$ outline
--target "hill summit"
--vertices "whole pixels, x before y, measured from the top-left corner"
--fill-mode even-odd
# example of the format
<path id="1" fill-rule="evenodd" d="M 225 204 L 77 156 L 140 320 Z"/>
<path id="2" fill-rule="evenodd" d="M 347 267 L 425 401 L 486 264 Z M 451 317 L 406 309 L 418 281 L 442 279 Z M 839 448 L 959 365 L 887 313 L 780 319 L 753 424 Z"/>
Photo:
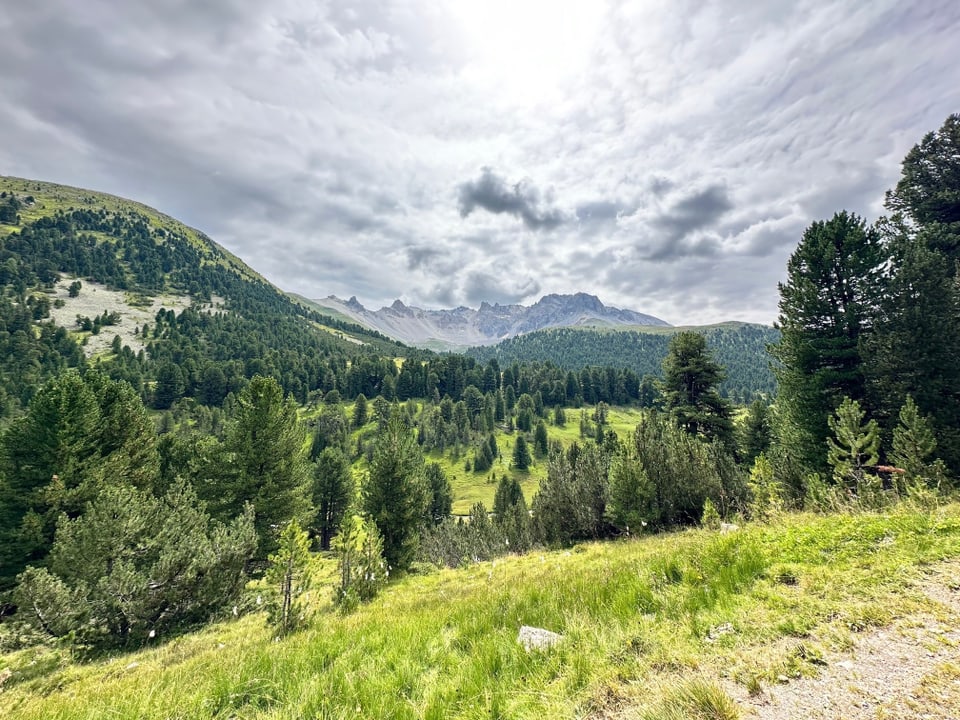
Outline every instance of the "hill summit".
<path id="1" fill-rule="evenodd" d="M 375 311 L 367 310 L 354 296 L 345 301 L 333 296 L 311 302 L 337 312 L 395 339 L 415 346 L 449 349 L 494 344 L 508 338 L 542 329 L 577 326 L 670 326 L 664 320 L 643 313 L 604 305 L 596 296 L 584 293 L 546 295 L 531 306 L 482 302 L 479 309 L 460 307 L 453 309 L 428 310 L 405 305 L 399 298 L 389 306 Z"/>

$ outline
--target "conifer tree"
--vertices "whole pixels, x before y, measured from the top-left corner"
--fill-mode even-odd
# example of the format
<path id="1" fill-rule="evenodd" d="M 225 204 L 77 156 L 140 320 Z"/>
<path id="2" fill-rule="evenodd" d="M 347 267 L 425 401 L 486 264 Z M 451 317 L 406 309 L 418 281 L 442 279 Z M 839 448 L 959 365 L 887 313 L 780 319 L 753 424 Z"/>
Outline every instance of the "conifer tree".
<path id="1" fill-rule="evenodd" d="M 841 211 L 828 221 L 813 223 L 804 233 L 799 245 L 788 261 L 788 280 L 780 285 L 780 342 L 771 347 L 771 353 L 778 362 L 778 439 L 787 462 L 808 471 L 820 471 L 826 468 L 823 449 L 828 432 L 827 419 L 845 396 L 860 402 L 866 396 L 861 347 L 872 326 L 880 293 L 880 270 L 884 260 L 878 234 L 856 215 Z"/>
<path id="2" fill-rule="evenodd" d="M 383 554 L 392 569 L 406 570 L 414 559 L 420 526 L 426 514 L 429 500 L 423 458 L 412 433 L 401 417 L 393 416 L 377 440 L 364 493 L 364 509 L 375 523 L 383 539 Z"/>
<path id="3" fill-rule="evenodd" d="M 314 511 L 313 530 L 318 538 L 321 550 L 329 550 L 331 546 L 331 539 L 338 532 L 343 518 L 354 499 L 355 485 L 349 461 L 338 448 L 325 448 L 313 465 L 312 490 L 312 504 Z"/>
<path id="4" fill-rule="evenodd" d="M 509 508 L 518 503 L 523 497 L 522 490 L 519 481 L 505 474 L 499 482 L 496 490 L 493 509 L 494 517 L 499 521 L 503 520 L 506 516 Z"/>
<path id="5" fill-rule="evenodd" d="M 677 424 L 690 434 L 703 436 L 709 440 L 717 439 L 726 444 L 732 444 L 733 428 L 729 403 L 720 396 L 717 387 L 726 374 L 723 368 L 715 362 L 707 348 L 705 338 L 699 333 L 686 331 L 675 334 L 671 339 L 667 355 L 663 361 L 664 378 L 661 385 L 664 407 Z"/>
<path id="6" fill-rule="evenodd" d="M 907 483 L 923 482 L 933 487 L 938 487 L 945 481 L 946 471 L 943 461 L 936 459 L 934 454 L 937 448 L 937 442 L 928 419 L 920 415 L 919 410 L 909 394 L 899 414 L 899 422 L 893 433 L 892 440 L 893 450 L 890 455 L 891 462 L 900 469 L 904 470 Z"/>
<path id="7" fill-rule="evenodd" d="M 451 515 L 453 502 L 452 489 L 448 478 L 442 467 L 438 463 L 432 462 L 426 465 L 425 472 L 429 495 L 429 523 L 438 524 Z"/>
<path id="8" fill-rule="evenodd" d="M 105 485 L 127 484 L 149 490 L 153 489 L 159 474 L 159 460 L 154 429 L 138 396 L 128 383 L 110 380 L 99 372 L 89 371 L 83 375 L 72 369 L 52 379 L 35 396 L 27 412 L 7 429 L 1 439 L 4 482 L 0 484 L 0 569 L 0 588 L 10 585 L 14 577 L 29 562 L 42 562 L 50 550 L 58 517 L 62 512 L 73 518 L 79 516 Z"/>
<path id="9" fill-rule="evenodd" d="M 865 411 L 861 409 L 859 402 L 845 398 L 834 414 L 828 418 L 828 425 L 834 436 L 827 439 L 827 461 L 833 469 L 833 476 L 837 484 L 860 496 L 873 495 L 879 490 L 879 481 L 874 472 L 879 456 L 879 429 L 875 420 L 871 420 L 864 424 Z"/>
<path id="10" fill-rule="evenodd" d="M 528 445 L 523 434 L 521 433 L 517 435 L 514 449 L 512 463 L 513 468 L 522 471 L 527 471 L 532 463 L 532 460 Z"/>
<path id="11" fill-rule="evenodd" d="M 384 555 L 383 540 L 376 524 L 370 519 L 352 512 L 346 519 L 341 533 L 333 543 L 339 557 L 338 567 L 340 579 L 334 595 L 334 603 L 343 611 L 349 612 L 356 607 L 358 603 L 372 599 L 387 582 L 389 575 L 389 568 Z"/>
<path id="12" fill-rule="evenodd" d="M 246 579 L 244 568 L 256 545 L 252 511 L 246 511 L 228 525 L 212 522 L 189 484 L 178 480 L 161 499 L 126 485 L 108 485 L 77 519 L 60 516 L 48 568 L 31 567 L 19 576 L 15 599 L 24 612 L 24 618 L 54 636 L 74 635 L 77 640 L 95 645 L 145 642 L 149 637 L 210 618 L 211 613 L 234 600 Z"/>
<path id="13" fill-rule="evenodd" d="M 960 289 L 955 278 L 956 270 L 923 239 L 935 230 L 923 229 L 915 236 L 904 227 L 891 223 L 888 244 L 891 255 L 885 292 L 882 299 L 875 331 L 866 342 L 864 370 L 868 380 L 868 397 L 888 441 L 901 406 L 910 395 L 921 414 L 929 416 L 939 441 L 939 452 L 952 469 L 960 469 L 960 397 L 955 390 L 960 384 Z"/>
<path id="14" fill-rule="evenodd" d="M 228 430 L 225 444 L 229 466 L 223 469 L 227 479 L 222 488 L 220 503 L 221 511 L 227 516 L 237 513 L 246 503 L 251 503 L 255 512 L 260 557 L 264 558 L 276 548 L 278 530 L 291 520 L 306 521 L 309 508 L 310 474 L 304 450 L 305 433 L 298 420 L 296 403 L 292 397 L 285 397 L 277 380 L 257 375 L 238 395 L 235 417 Z"/>
<path id="15" fill-rule="evenodd" d="M 743 462 L 751 465 L 759 455 L 767 451 L 772 441 L 772 428 L 770 408 L 766 401 L 758 396 L 750 405 L 740 428 L 740 452 Z"/>
<path id="16" fill-rule="evenodd" d="M 548 450 L 548 435 L 545 421 L 539 420 L 535 428 L 534 435 L 534 447 L 536 454 L 540 457 L 546 457 Z"/>
<path id="17" fill-rule="evenodd" d="M 951 269 L 960 259 L 960 114 L 951 114 L 937 131 L 928 133 L 907 155 L 902 164 L 902 173 L 895 190 L 887 192 L 886 205 L 892 212 L 904 214 L 916 227 L 936 228 L 940 231 L 927 237 L 928 246 L 946 259 Z"/>
<path id="18" fill-rule="evenodd" d="M 307 595 L 311 586 L 311 572 L 308 534 L 294 520 L 287 523 L 279 534 L 277 551 L 269 557 L 270 564 L 266 573 L 266 578 L 276 591 L 276 596 L 270 606 L 270 622 L 284 635 L 291 632 L 304 624 L 308 614 Z"/>
<path id="19" fill-rule="evenodd" d="M 366 397 L 362 392 L 356 396 L 353 413 L 352 422 L 354 428 L 357 429 L 362 427 L 367 423 L 369 416 L 368 402 Z"/>

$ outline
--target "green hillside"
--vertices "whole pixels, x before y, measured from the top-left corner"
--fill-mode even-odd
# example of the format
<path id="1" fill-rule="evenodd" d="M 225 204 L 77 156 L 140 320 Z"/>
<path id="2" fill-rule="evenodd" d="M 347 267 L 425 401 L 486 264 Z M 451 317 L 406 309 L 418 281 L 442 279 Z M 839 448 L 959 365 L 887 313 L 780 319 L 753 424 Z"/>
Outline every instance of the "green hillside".
<path id="1" fill-rule="evenodd" d="M 495 346 L 473 347 L 466 353 L 482 362 L 495 359 L 503 366 L 516 362 L 550 362 L 563 369 L 578 372 L 587 366 L 608 366 L 628 368 L 639 375 L 661 376 L 661 363 L 667 352 L 670 339 L 677 332 L 688 330 L 704 334 L 716 360 L 726 369 L 727 376 L 720 386 L 720 391 L 739 402 L 748 403 L 758 393 L 771 398 L 776 392 L 776 381 L 771 370 L 771 360 L 766 348 L 779 340 L 779 332 L 772 327 L 738 322 L 729 322 L 705 326 L 610 328 L 583 327 L 542 330 L 505 340 Z"/>
<path id="2" fill-rule="evenodd" d="M 360 326 L 324 315 L 294 302 L 250 268 L 200 232 L 143 205 L 100 193 L 42 182 L 0 177 L 0 200 L 17 215 L 0 224 L 0 328 L 6 331 L 0 337 L 0 417 L 17 413 L 41 382 L 67 367 L 84 367 L 92 361 L 105 361 L 109 376 L 129 381 L 148 403 L 162 410 L 180 398 L 193 398 L 215 407 L 256 373 L 274 376 L 303 403 L 311 392 L 329 392 L 357 355 L 407 356 L 410 350 Z M 82 353 L 75 343 L 89 343 Z"/>
<path id="3" fill-rule="evenodd" d="M 728 534 L 699 530 L 615 542 L 582 544 L 569 551 L 542 552 L 406 577 L 351 615 L 341 615 L 330 605 L 334 568 L 328 558 L 319 559 L 310 604 L 313 614 L 306 631 L 278 639 L 261 612 L 223 620 L 199 632 L 175 639 L 156 637 L 147 649 L 77 663 L 66 649 L 43 645 L 0 655 L 0 715 L 13 720 L 102 717 L 135 718 L 411 718 L 551 717 L 750 718 L 751 699 L 829 671 L 837 663 L 857 668 L 856 645 L 884 629 L 887 647 L 896 650 L 898 633 L 918 633 L 934 614 L 945 625 L 956 616 L 922 591 L 932 572 L 958 567 L 939 564 L 960 555 L 960 507 L 953 505 L 928 513 L 904 508 L 886 515 L 786 516 Z M 959 677 L 956 652 L 940 624 L 941 642 L 932 632 L 921 657 L 931 657 L 902 692 L 917 707 L 949 718 L 950 687 Z M 553 650 L 527 652 L 516 640 L 522 624 L 562 633 L 563 639 Z M 260 587 L 250 587 L 245 602 L 255 610 Z M 880 717 L 904 717 L 893 702 Z M 958 575 L 944 577 L 944 593 Z M 850 703 L 863 698 L 851 691 Z"/>

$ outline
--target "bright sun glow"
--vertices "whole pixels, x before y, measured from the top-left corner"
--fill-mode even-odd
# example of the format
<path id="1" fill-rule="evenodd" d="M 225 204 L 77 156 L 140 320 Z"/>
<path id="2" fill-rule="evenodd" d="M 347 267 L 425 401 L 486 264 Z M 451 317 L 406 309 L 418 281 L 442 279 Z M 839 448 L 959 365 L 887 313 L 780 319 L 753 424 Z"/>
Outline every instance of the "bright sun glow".
<path id="1" fill-rule="evenodd" d="M 495 0 L 469 1 L 452 2 L 450 10 L 459 18 L 469 60 L 465 74 L 472 81 L 496 89 L 499 97 L 514 103 L 528 105 L 547 100 L 554 96 L 568 80 L 587 67 L 604 15 L 605 3 L 595 0 Z"/>

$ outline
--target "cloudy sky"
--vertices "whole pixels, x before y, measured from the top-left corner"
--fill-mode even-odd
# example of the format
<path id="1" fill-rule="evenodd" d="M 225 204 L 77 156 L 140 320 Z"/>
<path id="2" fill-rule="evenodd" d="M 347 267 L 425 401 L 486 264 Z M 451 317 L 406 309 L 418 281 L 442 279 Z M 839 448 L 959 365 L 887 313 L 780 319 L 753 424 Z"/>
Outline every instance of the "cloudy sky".
<path id="1" fill-rule="evenodd" d="M 676 324 L 733 319 L 772 322 L 786 259 L 808 224 L 844 208 L 872 218 L 882 212 L 883 191 L 895 184 L 904 152 L 960 107 L 960 4 L 952 0 L 797 1 L 602 0 L 265 0 L 83 0 L 6 1 L 0 18 L 0 173 L 82 186 L 141 200 L 206 232 L 283 288 L 312 297 L 355 295 L 373 309 L 396 298 L 425 308 L 532 301 L 547 293 L 591 292 L 610 304 L 654 314 Z"/>

